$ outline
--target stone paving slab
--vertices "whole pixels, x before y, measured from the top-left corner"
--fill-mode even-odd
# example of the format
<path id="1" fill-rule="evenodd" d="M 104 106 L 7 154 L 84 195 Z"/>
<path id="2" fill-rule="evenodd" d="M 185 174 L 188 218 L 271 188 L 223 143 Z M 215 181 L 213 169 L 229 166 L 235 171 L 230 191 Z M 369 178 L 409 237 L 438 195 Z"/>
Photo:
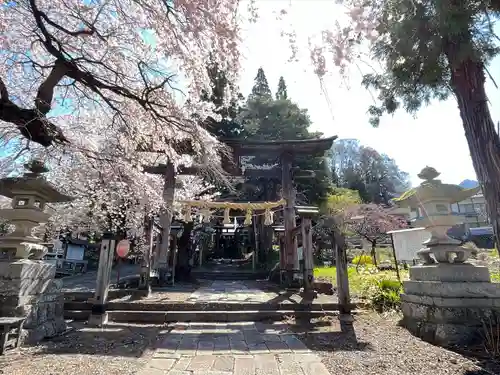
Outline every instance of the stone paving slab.
<path id="1" fill-rule="evenodd" d="M 248 280 L 240 281 L 229 281 L 217 280 L 208 285 L 198 289 L 187 298 L 186 302 L 197 303 L 225 303 L 229 304 L 240 303 L 250 304 L 255 303 L 269 303 L 285 305 L 301 304 L 303 300 L 299 292 L 279 290 L 276 286 L 264 281 L 252 281 Z M 336 295 L 332 296 L 319 293 L 313 301 L 314 304 L 328 304 L 337 303 L 338 299 Z"/>
<path id="2" fill-rule="evenodd" d="M 266 293 L 260 289 L 249 286 L 243 281 L 214 281 L 211 285 L 205 286 L 200 288 L 191 294 L 191 296 L 186 300 L 189 302 L 201 302 L 205 303 L 212 302 L 217 302 L 236 303 L 240 302 L 253 303 L 260 303 L 267 302 L 273 298 L 273 293 Z"/>
<path id="3" fill-rule="evenodd" d="M 248 322 L 237 323 L 176 323 L 171 330 L 159 343 L 148 366 L 138 373 L 138 375 L 268 375 L 330 375 L 318 356 L 308 349 L 304 343 L 294 335 L 289 332 L 277 329 L 271 324 Z"/>

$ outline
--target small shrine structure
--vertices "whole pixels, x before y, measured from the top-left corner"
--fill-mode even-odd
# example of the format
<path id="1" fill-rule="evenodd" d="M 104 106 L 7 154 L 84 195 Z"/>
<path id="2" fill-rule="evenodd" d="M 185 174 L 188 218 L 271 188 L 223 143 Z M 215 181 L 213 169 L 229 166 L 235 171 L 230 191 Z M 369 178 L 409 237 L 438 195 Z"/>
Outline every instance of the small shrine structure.
<path id="1" fill-rule="evenodd" d="M 291 285 L 295 276 L 300 273 L 297 248 L 297 238 L 294 232 L 296 230 L 295 193 L 293 185 L 294 178 L 302 177 L 299 171 L 294 170 L 293 161 L 296 156 L 305 155 L 309 157 L 322 157 L 332 147 L 334 140 L 338 137 L 334 136 L 329 138 L 315 139 L 272 141 L 258 141 L 223 139 L 222 141 L 233 149 L 233 158 L 240 175 L 247 176 L 253 176 L 272 177 L 281 176 L 282 197 L 285 201 L 283 213 L 284 223 L 283 248 L 284 252 L 285 280 L 286 284 Z M 265 170 L 248 168 L 241 171 L 242 157 L 253 156 L 265 157 L 271 160 L 276 160 L 275 168 Z M 311 177 L 309 170 L 304 177 Z"/>
<path id="2" fill-rule="evenodd" d="M 0 179 L 0 194 L 12 199 L 12 209 L 0 209 L 0 217 L 6 219 L 15 229 L 0 238 L 0 317 L 17 317 L 24 318 L 24 328 L 23 341 L 36 342 L 48 337 L 52 337 L 65 331 L 66 325 L 63 315 L 64 298 L 61 292 L 62 286 L 62 280 L 55 280 L 56 266 L 42 260 L 48 249 L 40 243 L 43 241 L 32 234 L 34 228 L 48 220 L 51 215 L 44 211 L 47 203 L 68 202 L 72 198 L 61 193 L 41 175 L 49 170 L 40 162 L 35 160 L 25 165 L 27 171 L 23 176 Z"/>
<path id="3" fill-rule="evenodd" d="M 222 156 L 222 166 L 227 173 L 233 176 L 273 178 L 280 179 L 282 188 L 284 226 L 283 249 L 286 281 L 289 285 L 293 282 L 294 276 L 300 273 L 297 250 L 297 238 L 294 233 L 296 226 L 295 197 L 293 182 L 295 178 L 309 178 L 314 175 L 314 171 L 298 171 L 292 167 L 295 156 L 322 157 L 332 147 L 334 140 L 338 137 L 297 140 L 271 141 L 257 141 L 223 138 L 219 139 L 233 151 L 231 157 Z M 168 192 L 168 200 L 173 199 L 176 175 L 183 174 L 197 174 L 199 170 L 196 166 L 192 167 L 180 168 L 175 172 L 172 162 L 167 162 L 166 164 L 151 166 L 144 166 L 145 172 L 164 176 L 165 180 L 164 192 Z M 168 220 L 163 220 L 162 242 L 159 248 L 159 267 L 162 268 L 168 265 L 168 236 L 164 236 L 169 232 L 169 227 L 165 225 L 167 221 L 171 222 L 171 215 Z M 246 157 L 256 157 L 263 157 L 273 162 L 274 166 L 270 169 L 254 168 L 242 168 L 242 160 Z M 191 154 L 193 150 L 188 141 L 181 144 L 172 145 L 179 153 Z M 145 147 L 140 151 L 163 153 L 164 151 Z M 168 206 L 172 202 L 166 202 Z"/>
<path id="4" fill-rule="evenodd" d="M 404 292 L 401 296 L 404 323 L 409 330 L 425 340 L 444 345 L 469 343 L 475 339 L 486 323 L 500 321 L 500 284 L 491 283 L 488 267 L 476 266 L 467 262 L 473 250 L 464 246 L 462 241 L 448 236 L 449 229 L 462 221 L 459 216 L 453 214 L 450 209 L 450 204 L 463 200 L 477 193 L 480 188 L 464 189 L 457 185 L 443 184 L 438 178 L 439 174 L 433 167 L 425 167 L 419 175 L 424 181 L 417 187 L 406 192 L 394 201 L 400 206 L 418 209 L 419 213 L 416 224 L 431 233 L 431 238 L 423 243 L 424 247 L 417 252 L 423 264 L 410 267 L 410 280 L 403 283 Z"/>

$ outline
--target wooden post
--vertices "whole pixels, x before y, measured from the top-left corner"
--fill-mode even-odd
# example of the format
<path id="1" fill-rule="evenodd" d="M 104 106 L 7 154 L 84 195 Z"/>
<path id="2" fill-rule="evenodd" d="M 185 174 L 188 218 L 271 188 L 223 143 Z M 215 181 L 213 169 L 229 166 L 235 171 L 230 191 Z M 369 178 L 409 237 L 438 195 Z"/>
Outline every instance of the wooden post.
<path id="1" fill-rule="evenodd" d="M 122 262 L 122 258 L 120 257 L 118 257 L 117 262 L 117 268 L 116 266 L 117 272 L 117 279 L 116 283 L 118 287 L 119 284 L 120 278 L 120 273 Z"/>
<path id="2" fill-rule="evenodd" d="M 100 252 L 99 265 L 98 269 L 95 294 L 88 323 L 90 325 L 99 327 L 107 323 L 108 319 L 108 314 L 106 310 L 108 292 L 109 290 L 110 277 L 115 247 L 115 241 L 111 233 L 104 233 L 101 243 Z"/>
<path id="3" fill-rule="evenodd" d="M 254 239 L 255 245 L 253 254 L 252 259 L 252 270 L 255 271 L 258 262 L 259 242 L 258 232 L 256 216 L 253 216 L 252 221 L 254 235 Z"/>
<path id="4" fill-rule="evenodd" d="M 312 231 L 312 227 L 311 218 L 307 217 L 303 217 L 301 220 L 302 238 L 302 244 L 304 264 L 304 291 L 312 291 L 313 281 L 314 283 L 313 271 L 314 267 L 313 256 Z"/>
<path id="5" fill-rule="evenodd" d="M 154 218 L 146 221 L 147 232 L 147 242 L 148 240 L 146 251 L 143 257 L 143 260 L 141 266 L 141 275 L 138 289 L 142 291 L 147 296 L 150 292 L 150 285 L 151 263 L 151 255 L 153 250 L 154 242 Z"/>
<path id="6" fill-rule="evenodd" d="M 350 296 L 349 289 L 348 271 L 347 264 L 347 257 L 346 252 L 343 247 L 336 243 L 335 242 L 336 266 L 337 286 L 338 294 L 338 298 L 340 314 L 350 314 L 351 310 Z"/>
<path id="7" fill-rule="evenodd" d="M 172 282 L 172 286 L 174 286 L 175 280 L 175 273 L 177 258 L 177 235 L 176 235 L 172 237 L 172 262 L 172 270 L 171 274 Z"/>
<path id="8" fill-rule="evenodd" d="M 286 275 L 287 284 L 290 286 L 293 282 L 294 271 L 297 258 L 297 241 L 296 236 L 293 236 L 292 231 L 296 227 L 295 212 L 295 199 L 293 191 L 292 170 L 292 155 L 288 153 L 284 153 L 281 155 L 282 177 L 282 195 L 286 202 L 283 215 L 284 215 L 284 223 L 285 231 L 284 235 Z"/>
<path id="9" fill-rule="evenodd" d="M 395 265 L 397 276 L 398 281 L 401 282 L 401 280 L 400 275 L 398 262 L 395 249 L 394 242 L 393 233 L 390 234 L 391 238 L 391 243 L 393 255 L 395 263 Z"/>
<path id="10" fill-rule="evenodd" d="M 217 228 L 215 234 L 215 248 L 216 248 L 215 252 L 217 257 L 223 256 L 223 254 L 221 254 L 220 243 L 221 234 L 222 230 L 221 228 Z"/>

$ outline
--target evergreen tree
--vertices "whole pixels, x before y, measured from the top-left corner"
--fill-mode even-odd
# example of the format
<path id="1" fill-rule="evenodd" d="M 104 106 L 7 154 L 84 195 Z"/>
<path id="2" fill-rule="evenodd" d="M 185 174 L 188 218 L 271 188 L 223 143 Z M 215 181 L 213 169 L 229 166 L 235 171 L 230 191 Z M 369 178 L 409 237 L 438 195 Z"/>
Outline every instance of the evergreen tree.
<path id="1" fill-rule="evenodd" d="M 256 99 L 272 99 L 272 94 L 266 77 L 264 71 L 261 66 L 258 70 L 255 80 L 254 87 L 253 85 L 251 96 Z"/>
<path id="2" fill-rule="evenodd" d="M 309 132 L 311 121 L 306 110 L 299 107 L 294 103 L 288 100 L 261 100 L 250 97 L 244 110 L 242 110 L 239 117 L 245 129 L 245 134 L 248 139 L 255 140 L 299 140 L 319 138 L 322 134 Z M 297 199 L 304 203 L 320 205 L 329 193 L 332 186 L 327 165 L 322 157 L 296 156 L 293 165 L 300 170 L 315 170 L 315 176 L 310 179 L 297 179 L 295 183 L 298 195 Z M 272 164 L 276 160 L 270 160 L 268 156 L 263 154 L 253 159 L 252 164 Z"/>
<path id="3" fill-rule="evenodd" d="M 215 113 L 221 116 L 221 121 L 216 121 L 210 117 L 204 121 L 209 131 L 214 135 L 218 137 L 234 138 L 240 136 L 243 130 L 243 126 L 235 121 L 235 119 L 240 110 L 240 106 L 243 96 L 239 94 L 227 104 L 225 96 L 227 86 L 230 85 L 224 72 L 219 68 L 218 64 L 211 59 L 207 65 L 207 69 L 211 82 L 211 92 L 204 91 L 201 96 L 202 100 L 215 104 Z"/>
<path id="4" fill-rule="evenodd" d="M 287 88 L 287 87 L 284 79 L 282 75 L 279 80 L 278 87 L 276 94 L 276 99 L 279 100 L 284 100 L 288 99 Z"/>

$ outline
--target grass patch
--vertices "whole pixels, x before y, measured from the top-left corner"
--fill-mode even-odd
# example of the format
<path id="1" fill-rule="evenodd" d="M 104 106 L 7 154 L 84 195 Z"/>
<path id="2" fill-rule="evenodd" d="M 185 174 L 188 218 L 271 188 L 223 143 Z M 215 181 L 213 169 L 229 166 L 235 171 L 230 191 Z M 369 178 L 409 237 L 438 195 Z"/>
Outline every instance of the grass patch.
<path id="1" fill-rule="evenodd" d="M 370 287 L 382 280 L 397 280 L 397 276 L 396 271 L 391 270 L 383 271 L 379 271 L 376 267 L 369 265 L 362 267 L 360 266 L 357 272 L 355 266 L 348 266 L 348 275 L 350 291 L 352 295 L 364 298 L 368 296 Z M 332 283 L 332 285 L 336 286 L 336 267 L 319 267 L 314 269 L 314 277 L 320 280 L 324 280 Z M 404 269 L 400 269 L 401 282 L 409 279 L 409 271 Z M 500 272 L 491 272 L 491 280 L 495 283 L 500 283 Z"/>
<path id="2" fill-rule="evenodd" d="M 349 266 L 348 271 L 349 285 L 351 294 L 360 297 L 367 297 L 369 293 L 370 288 L 378 282 L 382 280 L 393 280 L 397 281 L 397 276 L 396 271 L 389 270 L 385 271 L 379 271 L 376 267 L 372 266 L 359 267 L 358 272 L 354 266 Z M 332 283 L 334 285 L 336 285 L 336 267 L 320 267 L 314 269 L 314 277 L 318 279 L 322 279 Z M 401 280 L 403 281 L 408 279 L 408 271 L 401 268 L 400 272 Z"/>
<path id="3" fill-rule="evenodd" d="M 491 281 L 495 283 L 500 283 L 500 273 L 498 272 L 492 272 L 490 273 L 491 279 Z"/>

